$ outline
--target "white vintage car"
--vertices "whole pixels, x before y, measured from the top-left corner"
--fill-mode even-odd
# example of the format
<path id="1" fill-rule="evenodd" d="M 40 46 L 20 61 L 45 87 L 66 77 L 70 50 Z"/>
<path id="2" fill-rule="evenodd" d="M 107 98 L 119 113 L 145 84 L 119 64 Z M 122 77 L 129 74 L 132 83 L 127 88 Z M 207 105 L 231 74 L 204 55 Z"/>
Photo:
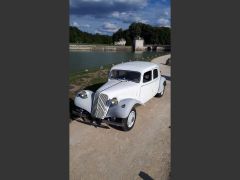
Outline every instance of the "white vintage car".
<path id="1" fill-rule="evenodd" d="M 133 128 L 136 120 L 136 114 L 135 105 L 141 105 L 145 103 L 155 96 L 160 98 L 164 93 L 166 83 L 166 79 L 162 77 L 159 69 L 159 65 L 149 62 L 137 61 L 130 62 L 119 64 L 112 67 L 109 74 L 108 81 L 103 85 L 95 92 L 88 90 L 83 90 L 77 93 L 74 102 L 76 109 L 73 111 L 79 116 L 85 117 L 87 116 L 91 118 L 92 122 L 96 122 L 100 125 L 102 122 L 113 125 L 121 126 L 124 131 L 127 131 Z"/>

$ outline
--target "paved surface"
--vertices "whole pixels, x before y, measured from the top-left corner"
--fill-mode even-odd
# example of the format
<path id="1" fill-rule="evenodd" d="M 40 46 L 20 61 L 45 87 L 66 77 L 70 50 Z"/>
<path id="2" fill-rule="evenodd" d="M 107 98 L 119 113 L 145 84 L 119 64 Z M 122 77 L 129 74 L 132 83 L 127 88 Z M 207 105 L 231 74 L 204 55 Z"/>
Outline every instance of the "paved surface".
<path id="1" fill-rule="evenodd" d="M 112 179 L 116 180 L 137 179 L 151 179 L 169 180 L 170 165 L 170 143 L 171 131 L 170 127 L 171 123 L 170 112 L 170 103 L 171 81 L 168 80 L 164 96 L 160 98 L 153 98 L 143 106 L 137 107 L 137 119 L 134 128 L 128 132 L 121 131 L 112 127 L 108 129 L 91 126 L 77 121 L 71 121 L 70 126 L 70 180 L 76 180 L 85 179 L 89 180 L 96 179 Z M 170 77 L 170 66 L 161 65 L 161 71 L 163 75 Z M 157 58 L 153 61 L 157 63 L 162 63 L 162 58 Z"/>

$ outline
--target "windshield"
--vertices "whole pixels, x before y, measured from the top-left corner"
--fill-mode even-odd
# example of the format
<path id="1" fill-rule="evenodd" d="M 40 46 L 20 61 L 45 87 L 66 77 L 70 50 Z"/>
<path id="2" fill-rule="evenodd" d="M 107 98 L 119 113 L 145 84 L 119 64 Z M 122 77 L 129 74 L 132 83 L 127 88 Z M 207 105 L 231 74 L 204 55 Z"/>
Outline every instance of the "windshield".
<path id="1" fill-rule="evenodd" d="M 140 78 L 141 76 L 140 72 L 125 70 L 112 70 L 110 73 L 110 79 L 125 80 L 132 81 L 138 83 L 140 82 Z"/>

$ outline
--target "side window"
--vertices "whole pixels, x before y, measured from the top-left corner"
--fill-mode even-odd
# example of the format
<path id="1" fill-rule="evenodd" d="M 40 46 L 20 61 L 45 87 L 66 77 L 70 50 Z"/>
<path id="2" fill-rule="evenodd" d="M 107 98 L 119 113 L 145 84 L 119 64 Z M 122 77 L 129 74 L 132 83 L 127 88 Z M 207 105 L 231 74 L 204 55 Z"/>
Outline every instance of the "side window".
<path id="1" fill-rule="evenodd" d="M 144 73 L 143 78 L 143 83 L 147 82 L 152 80 L 152 71 L 147 71 L 149 72 Z"/>
<path id="2" fill-rule="evenodd" d="M 153 79 L 154 79 L 158 77 L 158 70 L 156 69 L 154 69 L 153 74 Z"/>

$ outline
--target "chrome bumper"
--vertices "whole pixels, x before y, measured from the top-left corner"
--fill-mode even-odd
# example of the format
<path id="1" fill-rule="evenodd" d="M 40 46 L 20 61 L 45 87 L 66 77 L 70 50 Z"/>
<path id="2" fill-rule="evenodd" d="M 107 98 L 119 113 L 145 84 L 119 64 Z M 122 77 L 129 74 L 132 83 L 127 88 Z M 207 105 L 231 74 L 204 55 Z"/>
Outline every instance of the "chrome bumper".
<path id="1" fill-rule="evenodd" d="M 78 107 L 75 107 L 72 111 L 73 114 L 81 118 L 84 118 L 84 122 L 86 122 L 92 125 L 101 125 L 101 123 L 104 123 L 110 125 L 119 126 L 123 126 L 123 124 L 121 120 L 119 119 L 108 117 L 103 119 L 99 119 L 92 116 L 90 113 L 85 110 Z M 88 119 L 85 119 L 86 118 Z"/>

